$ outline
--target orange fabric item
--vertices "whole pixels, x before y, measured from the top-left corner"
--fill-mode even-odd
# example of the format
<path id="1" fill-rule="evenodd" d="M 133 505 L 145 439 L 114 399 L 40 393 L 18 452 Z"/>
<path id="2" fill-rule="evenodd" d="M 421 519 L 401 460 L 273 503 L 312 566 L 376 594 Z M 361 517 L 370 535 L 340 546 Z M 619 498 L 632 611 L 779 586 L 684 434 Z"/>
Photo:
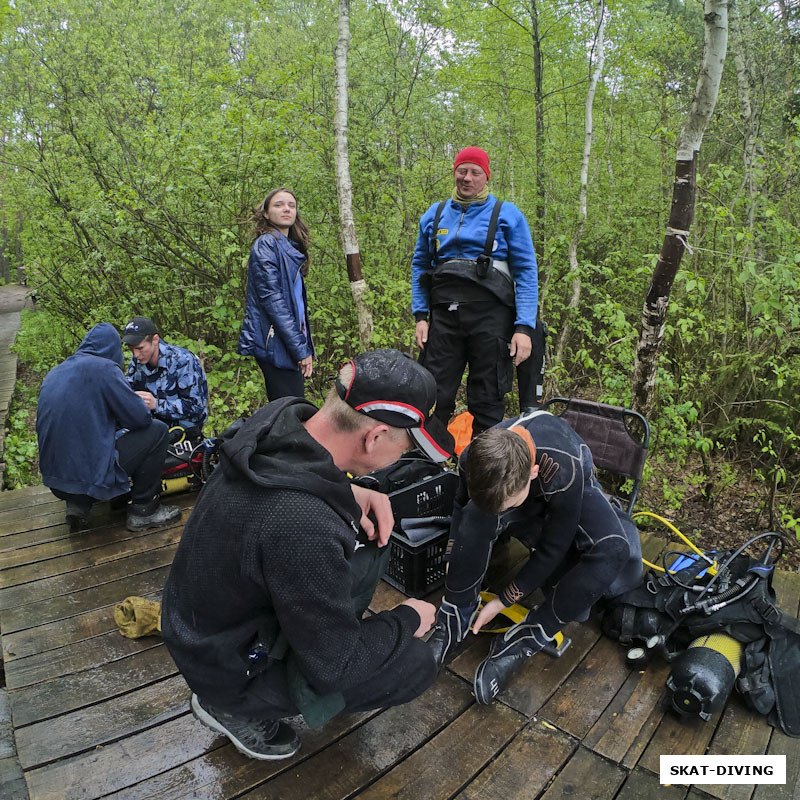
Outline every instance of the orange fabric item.
<path id="1" fill-rule="evenodd" d="M 533 466 L 536 462 L 536 452 L 535 445 L 529 432 L 526 428 L 519 426 L 514 426 L 509 429 L 519 435 L 527 443 L 531 456 L 531 463 Z"/>
<path id="2" fill-rule="evenodd" d="M 473 417 L 467 410 L 459 414 L 452 420 L 448 426 L 449 433 L 453 436 L 455 443 L 454 453 L 459 456 L 470 442 L 472 437 Z"/>

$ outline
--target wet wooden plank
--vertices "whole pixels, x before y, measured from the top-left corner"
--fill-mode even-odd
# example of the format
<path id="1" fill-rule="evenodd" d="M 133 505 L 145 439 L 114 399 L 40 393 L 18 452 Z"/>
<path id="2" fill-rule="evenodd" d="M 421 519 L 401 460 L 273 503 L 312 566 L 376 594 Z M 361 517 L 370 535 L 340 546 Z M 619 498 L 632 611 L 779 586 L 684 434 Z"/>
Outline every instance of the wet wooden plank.
<path id="1" fill-rule="evenodd" d="M 202 726 L 189 714 L 113 743 L 102 749 L 79 755 L 27 773 L 32 800 L 51 799 L 94 798 L 128 787 L 200 756 L 217 743 L 218 735 Z M 313 762 L 301 762 L 291 770 L 289 783 L 301 790 L 305 784 L 308 791 L 297 796 L 305 798 L 312 796 L 311 785 L 294 777 L 300 771 L 318 785 L 331 785 L 339 776 L 352 782 L 360 772 L 367 781 L 375 772 L 382 759 L 392 759 L 392 751 L 408 752 L 418 739 L 424 740 L 462 710 L 469 701 L 460 683 L 451 680 L 441 693 L 429 693 L 404 706 L 387 710 L 322 752 Z M 239 754 L 231 753 L 231 772 L 250 761 Z M 287 800 L 290 796 L 268 790 L 265 796 Z M 256 765 L 269 774 L 270 764 Z M 349 764 L 345 775 L 340 768 L 343 763 Z M 277 762 L 277 771 L 286 767 Z M 319 763 L 318 769 L 308 767 Z M 328 755 L 336 750 L 339 755 Z"/>
<path id="2" fill-rule="evenodd" d="M 182 529 L 163 529 L 131 542 L 132 548 L 135 542 L 136 551 L 118 558 L 69 572 L 57 574 L 51 577 L 0 590 L 0 610 L 10 609 L 77 592 L 172 563 Z"/>
<path id="3" fill-rule="evenodd" d="M 778 604 L 783 611 L 797 617 L 800 604 L 800 574 L 796 573 L 791 573 L 781 570 L 777 570 L 773 579 L 773 587 L 775 591 Z"/>
<path id="4" fill-rule="evenodd" d="M 177 670 L 166 648 L 157 644 L 158 639 L 152 639 L 154 646 L 117 660 L 95 666 L 83 671 L 61 675 L 50 680 L 10 692 L 14 722 L 17 727 L 60 715 L 131 691 L 148 683 L 174 676 Z"/>
<path id="5" fill-rule="evenodd" d="M 265 781 L 271 776 L 290 769 L 299 762 L 311 758 L 379 713 L 375 711 L 336 717 L 319 729 L 309 730 L 293 719 L 292 724 L 299 729 L 302 742 L 300 750 L 294 757 L 276 762 L 262 762 L 242 757 L 224 737 L 218 737 L 206 754 L 103 797 L 116 800 L 185 800 L 189 798 L 202 798 L 206 800 L 226 800 Z"/>
<path id="6" fill-rule="evenodd" d="M 138 652 L 161 645 L 160 636 L 149 636 L 138 639 L 128 639 L 115 631 L 55 650 L 16 660 L 7 665 L 6 677 L 8 689 L 15 689 L 71 673 L 85 670 L 126 657 Z"/>
<path id="7" fill-rule="evenodd" d="M 740 697 L 732 696 L 728 702 L 708 751 L 708 755 L 763 755 L 768 747 L 772 730 L 764 717 L 745 707 L 744 702 Z M 724 783 L 726 784 L 706 784 L 701 787 L 704 792 L 721 800 L 749 800 L 754 790 L 753 785 Z"/>
<path id="8" fill-rule="evenodd" d="M 611 702 L 630 673 L 618 644 L 602 636 L 594 647 L 540 711 L 540 716 L 554 723 L 561 729 L 580 739 L 586 735 Z"/>
<path id="9" fill-rule="evenodd" d="M 74 617 L 3 635 L 2 640 L 3 649 L 2 658 L 6 662 L 54 649 L 116 630 L 116 626 L 113 619 L 113 604 L 85 612 Z M 147 594 L 146 599 L 160 602 L 161 591 Z"/>
<path id="10" fill-rule="evenodd" d="M 91 800 L 138 782 L 201 754 L 215 745 L 217 734 L 196 721 L 190 713 L 94 751 L 26 772 L 30 800 Z"/>
<path id="11" fill-rule="evenodd" d="M 525 718 L 502 704 L 494 703 L 487 706 L 473 705 L 439 734 L 359 794 L 359 800 L 383 800 L 389 796 L 398 800 L 446 800 L 474 777 L 524 726 Z M 287 800 L 294 795 L 272 794 Z M 297 798 L 304 797 L 298 793 Z"/>
<path id="12" fill-rule="evenodd" d="M 129 532 L 122 522 L 42 544 L 0 554 L 0 586 L 7 587 L 95 564 L 137 551 L 135 541 L 145 536 L 151 535 L 153 531 Z M 181 530 L 186 517 L 185 509 L 183 518 L 167 528 L 157 529 L 161 532 L 169 530 Z"/>
<path id="13" fill-rule="evenodd" d="M 191 693 L 181 676 L 175 676 L 115 698 L 42 722 L 16 729 L 16 738 L 19 761 L 25 770 L 85 751 L 131 735 L 187 712 Z"/>
<path id="14" fill-rule="evenodd" d="M 372 599 L 369 605 L 369 610 L 376 614 L 382 611 L 391 609 L 402 603 L 408 599 L 404 594 L 384 581 L 379 581 Z"/>
<path id="15" fill-rule="evenodd" d="M 761 785 L 756 787 L 752 800 L 797 800 L 800 796 L 800 739 L 789 737 L 778 729 L 772 729 L 767 755 L 786 755 L 786 783 L 782 785 Z M 800 574 L 777 571 L 773 583 L 781 609 L 797 616 L 800 605 Z"/>
<path id="16" fill-rule="evenodd" d="M 7 519 L 0 515 L 0 541 L 3 545 L 3 551 L 8 551 L 7 540 L 16 534 L 28 531 L 35 532 L 38 536 L 47 535 L 39 533 L 42 529 L 57 526 L 65 526 L 65 511 L 62 502 L 60 509 L 58 504 L 49 504 L 40 508 L 47 508 L 47 513 L 43 513 L 34 515 L 29 513 L 19 519 Z"/>
<path id="17" fill-rule="evenodd" d="M 767 750 L 767 755 L 786 755 L 786 784 L 763 785 L 757 786 L 753 795 L 753 800 L 797 800 L 800 796 L 800 739 L 789 737 L 778 729 L 773 729 L 769 746 Z"/>
<path id="18" fill-rule="evenodd" d="M 659 661 L 648 665 L 646 670 L 634 671 L 630 674 L 620 690 L 583 740 L 583 744 L 606 758 L 630 767 L 637 761 L 664 712 L 661 702 L 665 691 L 664 683 L 671 667 L 667 664 Z"/>
<path id="19" fill-rule="evenodd" d="M 532 721 L 510 743 L 457 797 L 461 800 L 527 800 L 538 795 L 579 746 L 577 741 L 542 721 Z"/>
<path id="20" fill-rule="evenodd" d="M 687 786 L 661 784 L 658 777 L 649 772 L 639 769 L 634 769 L 629 775 L 615 800 L 684 800 L 687 793 Z"/>
<path id="21" fill-rule="evenodd" d="M 3 511 L 21 508 L 32 507 L 40 503 L 52 502 L 54 497 L 48 488 L 42 485 L 38 485 L 10 491 L 0 492 L 0 515 Z"/>
<path id="22" fill-rule="evenodd" d="M 639 761 L 639 765 L 658 775 L 661 755 L 703 755 L 713 735 L 720 717 L 719 713 L 715 714 L 709 722 L 705 722 L 700 719 L 685 719 L 668 712 L 663 718 Z"/>
<path id="23" fill-rule="evenodd" d="M 0 553 L 3 553 L 31 546 L 64 539 L 68 539 L 71 535 L 66 525 L 62 524 L 57 526 L 39 529 L 33 529 L 20 533 L 10 534 L 7 536 L 0 538 Z"/>
<path id="24" fill-rule="evenodd" d="M 0 796 L 5 800 L 28 800 L 28 794 L 25 780 L 22 769 L 15 758 L 10 757 L 0 759 Z"/>
<path id="25" fill-rule="evenodd" d="M 627 774 L 625 770 L 580 746 L 575 753 L 542 796 L 540 800 L 573 800 L 578 797 L 582 800 L 612 800 Z"/>
<path id="26" fill-rule="evenodd" d="M 96 608 L 114 604 L 131 595 L 141 596 L 162 590 L 168 574 L 169 566 L 163 566 L 68 595 L 48 599 L 0 612 L 0 630 L 12 632 L 68 618 Z"/>
<path id="27" fill-rule="evenodd" d="M 0 512 L 0 530 L 4 529 L 7 524 L 17 521 L 29 521 L 33 522 L 42 516 L 49 516 L 58 512 L 62 512 L 62 522 L 65 511 L 65 503 L 52 496 L 51 502 L 39 504 L 33 507 L 23 507 Z"/>
<path id="28" fill-rule="evenodd" d="M 0 688 L 0 759 L 14 758 L 16 753 L 14 742 L 14 735 L 11 714 L 11 708 L 7 690 L 4 688 Z"/>

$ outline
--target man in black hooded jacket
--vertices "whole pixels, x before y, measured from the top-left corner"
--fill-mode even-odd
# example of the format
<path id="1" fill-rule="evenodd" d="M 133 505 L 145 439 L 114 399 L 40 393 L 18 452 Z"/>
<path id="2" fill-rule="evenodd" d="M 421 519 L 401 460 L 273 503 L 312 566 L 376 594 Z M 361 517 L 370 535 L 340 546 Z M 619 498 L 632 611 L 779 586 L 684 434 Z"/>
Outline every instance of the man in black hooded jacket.
<path id="1" fill-rule="evenodd" d="M 320 724 L 335 714 L 400 704 L 420 695 L 435 679 L 436 664 L 428 646 L 420 638 L 432 626 L 435 610 L 429 603 L 409 599 L 395 609 L 361 619 L 388 552 L 386 545 L 393 522 L 387 496 L 352 486 L 345 473 L 363 474 L 394 462 L 414 443 L 439 461 L 448 456 L 446 432 L 431 427 L 430 417 L 436 394 L 435 380 L 424 368 L 395 350 L 369 352 L 344 365 L 322 409 L 296 398 L 283 398 L 256 412 L 222 447 L 220 464 L 203 491 L 186 526 L 164 593 L 162 619 L 163 635 L 172 656 L 193 691 L 192 710 L 202 722 L 226 735 L 241 752 L 258 759 L 288 758 L 300 745 L 295 731 L 280 719 L 302 713 L 310 726 Z M 369 511 L 377 516 L 377 527 L 365 517 Z"/>

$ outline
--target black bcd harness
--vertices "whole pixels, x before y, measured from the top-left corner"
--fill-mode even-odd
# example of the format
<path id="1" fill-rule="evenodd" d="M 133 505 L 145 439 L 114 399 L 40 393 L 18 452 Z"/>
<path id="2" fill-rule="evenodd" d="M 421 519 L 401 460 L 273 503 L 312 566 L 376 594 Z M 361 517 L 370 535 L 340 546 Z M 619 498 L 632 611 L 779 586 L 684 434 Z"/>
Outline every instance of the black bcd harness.
<path id="1" fill-rule="evenodd" d="M 436 295 L 438 286 L 447 276 L 470 280 L 486 289 L 505 305 L 513 308 L 515 303 L 515 292 L 514 283 L 510 273 L 496 267 L 492 257 L 499 216 L 503 201 L 496 200 L 489 222 L 483 252 L 476 259 L 454 258 L 441 261 L 438 254 L 437 239 L 438 228 L 442 213 L 447 201 L 440 202 L 436 209 L 433 222 L 430 247 L 432 254 L 433 270 L 421 276 L 421 285 L 432 293 L 432 302 L 438 302 Z M 441 302 L 446 302 L 448 298 L 443 298 Z"/>
<path id="2" fill-rule="evenodd" d="M 745 645 L 736 687 L 753 709 L 768 717 L 769 722 L 790 736 L 800 738 L 800 694 L 796 693 L 794 685 L 800 672 L 800 621 L 778 609 L 772 582 L 774 568 L 743 554 L 715 553 L 718 563 L 727 563 L 722 581 L 703 573 L 707 564 L 698 558 L 696 564 L 671 575 L 659 575 L 652 571 L 646 574 L 640 586 L 612 600 L 605 609 L 602 623 L 604 633 L 626 645 L 642 643 L 671 663 L 698 637 L 716 633 L 726 634 Z M 706 590 L 713 581 L 716 585 L 713 593 Z"/>

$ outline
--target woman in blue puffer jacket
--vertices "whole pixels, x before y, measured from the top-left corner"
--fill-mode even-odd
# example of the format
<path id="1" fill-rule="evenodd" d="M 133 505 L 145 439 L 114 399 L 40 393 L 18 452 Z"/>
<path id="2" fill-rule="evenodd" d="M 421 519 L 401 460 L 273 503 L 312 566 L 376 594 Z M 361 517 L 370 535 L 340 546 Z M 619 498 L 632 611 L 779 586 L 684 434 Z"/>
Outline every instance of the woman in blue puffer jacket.
<path id="1" fill-rule="evenodd" d="M 308 270 L 309 230 L 298 213 L 295 195 L 284 187 L 272 191 L 255 207 L 252 219 L 255 239 L 249 256 L 245 315 L 238 346 L 238 354 L 254 356 L 264 376 L 267 396 L 270 401 L 286 396 L 304 397 L 304 380 L 312 375 L 314 350 L 310 333 L 304 278 Z"/>

